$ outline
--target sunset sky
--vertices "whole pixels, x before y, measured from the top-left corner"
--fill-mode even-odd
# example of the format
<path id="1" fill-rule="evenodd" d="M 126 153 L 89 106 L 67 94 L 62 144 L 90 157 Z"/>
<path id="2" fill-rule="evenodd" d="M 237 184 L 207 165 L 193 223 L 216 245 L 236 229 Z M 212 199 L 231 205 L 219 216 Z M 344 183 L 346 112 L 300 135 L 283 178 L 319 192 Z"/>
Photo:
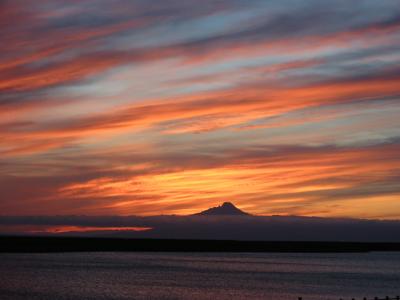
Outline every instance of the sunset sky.
<path id="1" fill-rule="evenodd" d="M 229 200 L 251 214 L 400 219 L 400 0 L 357 0 L 351 1 L 291 0 L 131 0 L 3 0 L 0 6 L 0 216 L 42 215 L 129 215 L 190 214 Z"/>

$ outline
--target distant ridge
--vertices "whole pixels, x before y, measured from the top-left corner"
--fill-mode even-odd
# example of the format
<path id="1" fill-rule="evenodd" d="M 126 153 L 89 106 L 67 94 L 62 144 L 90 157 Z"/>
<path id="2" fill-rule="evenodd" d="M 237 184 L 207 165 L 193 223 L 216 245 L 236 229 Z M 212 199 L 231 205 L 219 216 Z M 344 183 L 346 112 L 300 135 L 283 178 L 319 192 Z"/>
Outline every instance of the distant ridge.
<path id="1" fill-rule="evenodd" d="M 224 202 L 222 205 L 215 207 L 210 208 L 194 215 L 198 215 L 211 216 L 215 215 L 216 216 L 247 216 L 251 215 L 239 209 L 234 205 L 230 202 Z"/>

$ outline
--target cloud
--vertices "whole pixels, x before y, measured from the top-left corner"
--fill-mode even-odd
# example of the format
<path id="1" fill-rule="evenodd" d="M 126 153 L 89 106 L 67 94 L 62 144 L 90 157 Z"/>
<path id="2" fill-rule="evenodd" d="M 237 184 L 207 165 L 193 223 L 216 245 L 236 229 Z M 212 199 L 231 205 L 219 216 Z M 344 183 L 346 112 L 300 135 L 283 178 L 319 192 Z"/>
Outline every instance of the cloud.
<path id="1" fill-rule="evenodd" d="M 244 240 L 300 241 L 343 241 L 376 242 L 398 242 L 399 238 L 397 233 L 400 225 L 399 221 L 375 221 L 351 219 L 332 219 L 297 217 L 222 217 L 218 216 L 196 217 L 163 216 L 149 217 L 116 217 L 58 216 L 56 217 L 0 217 L 0 225 L 8 229 L 21 230 L 25 232 L 44 234 L 49 233 L 87 236 L 94 235 L 149 238 L 213 239 Z M 146 230 L 139 230 L 139 228 L 146 228 Z"/>
<path id="2" fill-rule="evenodd" d="M 3 133 L 4 138 L 11 137 L 17 140 L 23 139 L 28 144 L 22 147 L 18 142 L 18 148 L 11 147 L 10 154 L 14 151 L 16 155 L 27 150 L 47 149 L 47 147 L 36 147 L 37 144 L 43 145 L 48 144 L 50 148 L 64 146 L 66 141 L 73 141 L 82 139 L 92 135 L 104 136 L 132 131 L 138 131 L 170 123 L 167 127 L 166 133 L 200 132 L 219 129 L 236 125 L 240 125 L 262 117 L 270 117 L 305 108 L 353 102 L 363 100 L 367 101 L 381 97 L 397 96 L 400 92 L 397 73 L 387 75 L 381 74 L 365 78 L 355 78 L 290 88 L 284 87 L 236 87 L 230 90 L 200 94 L 194 96 L 171 100 L 160 100 L 154 103 L 128 105 L 108 112 L 68 121 L 46 123 L 32 131 L 32 127 L 13 130 L 12 126 L 3 127 Z"/>
<path id="3" fill-rule="evenodd" d="M 253 212 L 331 216 L 352 216 L 378 218 L 398 218 L 398 146 L 399 49 L 400 13 L 396 1 L 361 1 L 349 6 L 344 0 L 325 4 L 312 0 L 299 2 L 226 0 L 218 1 L 151 1 L 113 1 L 92 0 L 84 2 L 41 1 L 27 6 L 19 1 L 2 1 L 0 5 L 0 37 L 3 43 L 0 52 L 0 173 L 1 211 L 10 214 L 114 214 L 190 213 L 228 198 L 237 201 Z"/>
<path id="4" fill-rule="evenodd" d="M 257 214 L 292 214 L 349 217 L 357 210 L 360 217 L 369 218 L 381 218 L 387 214 L 392 218 L 400 218 L 393 212 L 397 211 L 399 191 L 397 183 L 400 167 L 398 158 L 399 144 L 390 144 L 356 148 L 338 148 L 330 146 L 314 147 L 283 146 L 279 147 L 253 146 L 246 149 L 242 147 L 230 150 L 218 148 L 208 154 L 171 151 L 161 154 L 153 149 L 146 152 L 110 152 L 108 157 L 103 155 L 89 158 L 81 157 L 81 161 L 74 166 L 54 164 L 32 166 L 32 176 L 27 173 L 29 169 L 25 164 L 22 169 L 26 172 L 3 178 L 0 182 L 3 198 L 0 209 L 8 214 L 48 214 L 53 211 L 61 211 L 65 214 L 134 214 L 151 215 L 157 212 L 189 214 L 216 204 L 223 200 L 234 201 L 250 212 Z M 37 169 L 44 171 L 43 166 L 47 170 L 38 177 Z"/>

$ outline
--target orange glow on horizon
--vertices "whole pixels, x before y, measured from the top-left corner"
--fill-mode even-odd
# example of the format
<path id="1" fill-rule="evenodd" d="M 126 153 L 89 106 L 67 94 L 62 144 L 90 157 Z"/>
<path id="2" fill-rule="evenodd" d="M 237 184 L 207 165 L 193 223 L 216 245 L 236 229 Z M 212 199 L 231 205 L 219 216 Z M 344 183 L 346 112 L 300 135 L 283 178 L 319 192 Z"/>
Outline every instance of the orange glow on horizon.
<path id="1" fill-rule="evenodd" d="M 104 207 L 117 215 L 154 215 L 154 210 L 171 214 L 191 214 L 226 201 L 232 201 L 241 208 L 253 214 L 268 215 L 276 214 L 287 215 L 296 214 L 322 216 L 349 216 L 352 208 L 343 208 L 341 203 L 356 201 L 360 196 L 350 194 L 346 196 L 347 191 L 359 188 L 367 188 L 372 183 L 381 180 L 394 168 L 400 168 L 400 162 L 396 158 L 396 148 L 387 147 L 365 150 L 340 151 L 329 153 L 312 153 L 308 154 L 294 153 L 287 157 L 245 158 L 238 161 L 232 161 L 230 165 L 204 169 L 179 170 L 145 175 L 119 180 L 104 177 L 81 184 L 72 184 L 59 190 L 60 195 L 76 199 L 101 198 L 114 198 L 113 203 Z M 383 152 L 394 159 L 386 164 L 381 163 L 379 154 Z M 367 197 L 371 207 L 377 197 Z M 337 199 L 335 194 L 346 193 Z M 370 213 L 364 212 L 366 216 L 373 215 L 372 209 Z M 381 198 L 396 197 L 395 194 Z M 262 204 L 268 202 L 268 207 Z"/>
<path id="2" fill-rule="evenodd" d="M 3 228 L 1 228 L 0 232 L 13 232 L 36 233 L 61 233 L 76 232 L 83 233 L 87 232 L 104 231 L 135 231 L 133 232 L 147 231 L 153 229 L 150 227 L 121 227 L 123 226 L 118 227 L 114 226 L 111 227 L 87 226 L 55 225 L 56 226 L 44 225 L 12 225 L 4 226 L 3 224 Z"/>

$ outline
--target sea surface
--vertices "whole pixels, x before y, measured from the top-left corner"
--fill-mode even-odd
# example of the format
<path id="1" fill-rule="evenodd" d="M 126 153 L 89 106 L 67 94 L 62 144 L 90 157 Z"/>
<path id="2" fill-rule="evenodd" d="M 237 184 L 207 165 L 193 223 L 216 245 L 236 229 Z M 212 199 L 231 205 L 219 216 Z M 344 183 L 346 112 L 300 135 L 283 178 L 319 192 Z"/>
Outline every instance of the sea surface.
<path id="1" fill-rule="evenodd" d="M 381 252 L 377 253 L 322 254 L 242 253 L 132 253 L 105 252 L 101 253 L 10 254 L 0 254 L 0 300 L 37 299 L 45 300 L 70 299 L 212 299 L 269 299 L 296 300 L 301 296 L 304 300 L 321 299 L 346 299 L 367 297 L 400 295 L 400 253 Z"/>

